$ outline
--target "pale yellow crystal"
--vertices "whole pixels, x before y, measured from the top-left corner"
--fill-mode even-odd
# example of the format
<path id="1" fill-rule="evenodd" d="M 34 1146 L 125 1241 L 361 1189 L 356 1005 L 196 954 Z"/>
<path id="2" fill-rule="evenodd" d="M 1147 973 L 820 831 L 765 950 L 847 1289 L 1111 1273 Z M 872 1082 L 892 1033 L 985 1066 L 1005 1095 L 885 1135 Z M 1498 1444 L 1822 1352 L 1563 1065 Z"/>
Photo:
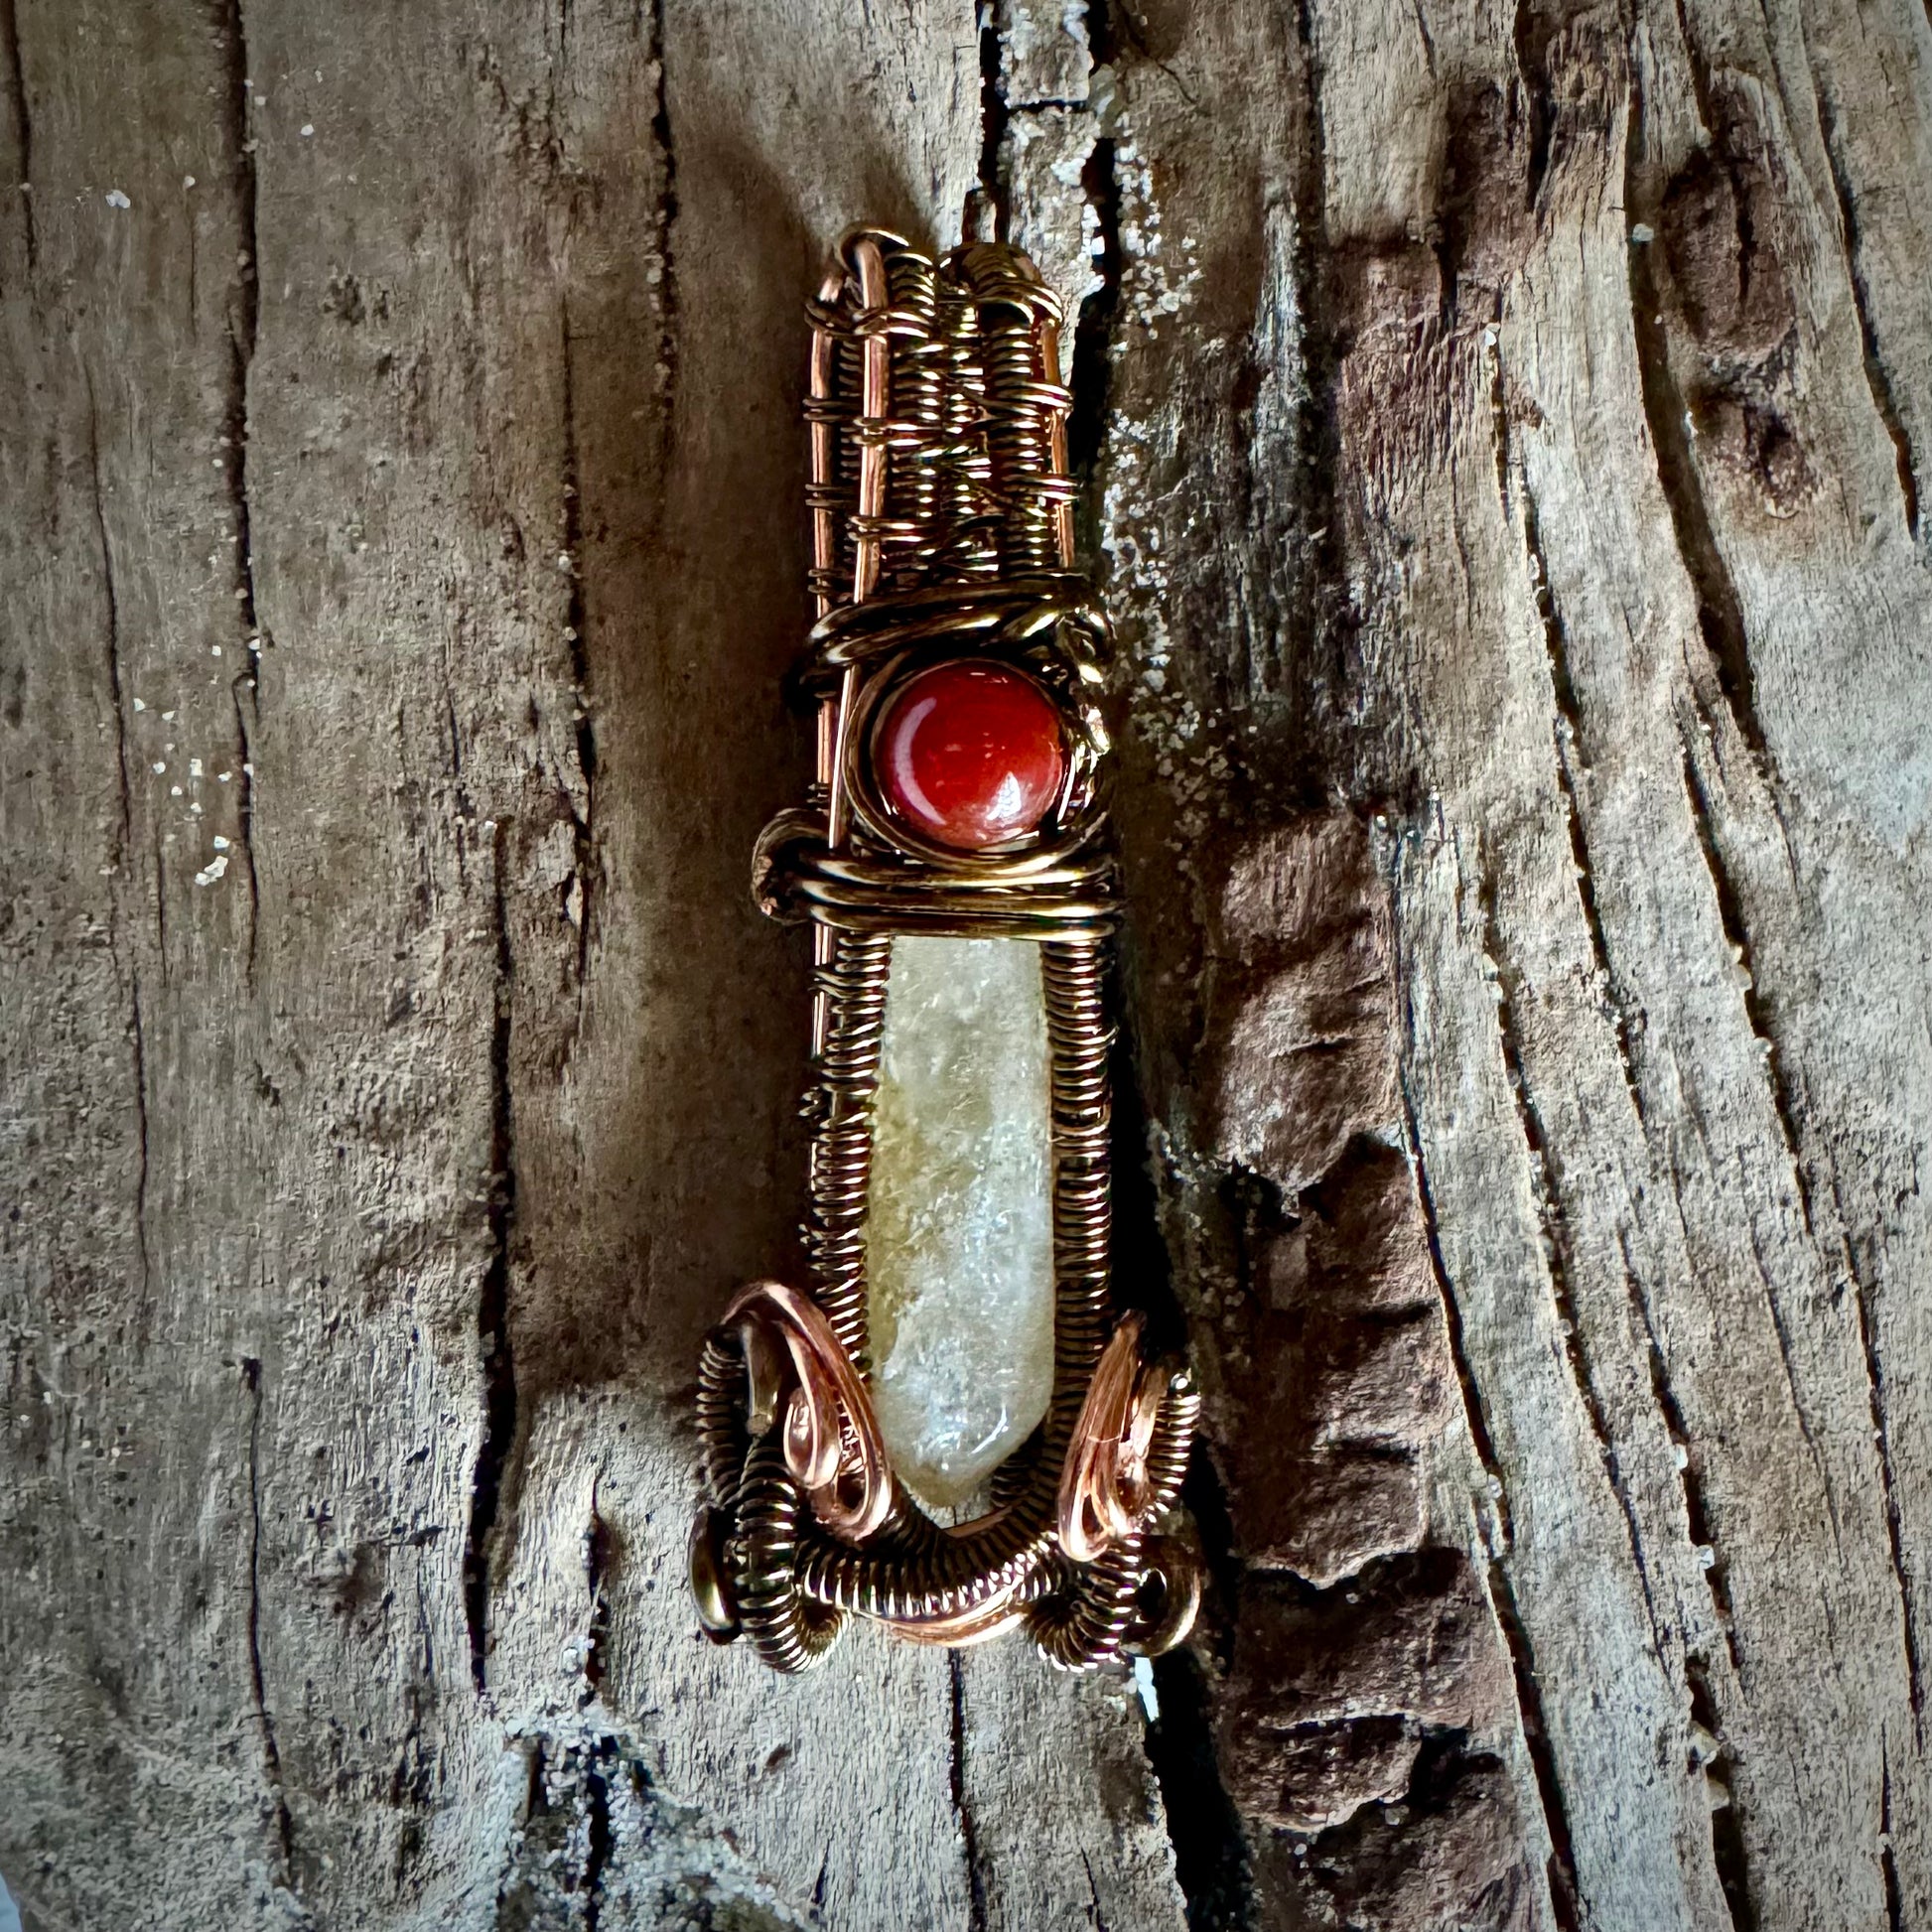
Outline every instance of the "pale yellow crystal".
<path id="1" fill-rule="evenodd" d="M 1042 1419 L 1049 1397 L 1054 1363 L 1049 1084 L 1044 1006 L 1037 944 L 1021 940 L 902 937 L 895 939 L 885 1018 L 867 1238 L 873 1401 L 895 1469 L 923 1502 L 944 1507 L 964 1500 Z"/>

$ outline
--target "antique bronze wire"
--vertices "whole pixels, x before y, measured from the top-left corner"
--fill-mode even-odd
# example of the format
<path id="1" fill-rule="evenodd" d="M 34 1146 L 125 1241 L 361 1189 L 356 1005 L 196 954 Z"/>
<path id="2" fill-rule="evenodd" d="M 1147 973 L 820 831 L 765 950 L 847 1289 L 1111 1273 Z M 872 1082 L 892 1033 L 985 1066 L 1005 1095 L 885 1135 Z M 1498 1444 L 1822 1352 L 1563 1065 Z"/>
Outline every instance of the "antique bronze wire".
<path id="1" fill-rule="evenodd" d="M 967 245 L 936 263 L 886 231 L 856 228 L 843 239 L 809 313 L 813 634 L 799 684 L 817 708 L 817 775 L 806 805 L 775 817 L 755 851 L 754 893 L 775 918 L 810 921 L 814 948 L 808 1295 L 768 1281 L 743 1290 L 701 1351 L 698 1415 L 709 1500 L 692 1532 L 691 1581 L 705 1629 L 721 1642 L 746 1633 L 766 1664 L 798 1672 L 822 1658 L 851 1614 L 874 1619 L 908 1641 L 961 1645 L 1023 1626 L 1051 1663 L 1078 1670 L 1179 1641 L 1198 1603 L 1198 1573 L 1182 1539 L 1155 1527 L 1175 1507 L 1200 1404 L 1186 1371 L 1141 1358 L 1142 1317 L 1111 1305 L 1107 951 L 1119 899 L 1096 781 L 1108 745 L 1096 700 L 1108 638 L 1106 620 L 1073 565 L 1072 485 L 1065 453 L 1070 394 L 1058 381 L 1060 306 L 1024 253 L 998 244 Z M 869 1404 L 866 1250 L 872 1124 L 895 934 L 1022 937 L 1039 944 L 1049 1045 L 1055 1317 L 1054 1375 L 1045 1421 L 992 1476 L 990 1510 L 963 1526 L 938 1525 L 893 1473 Z M 1038 830 L 982 854 L 933 845 L 897 815 L 874 775 L 873 729 L 908 678 L 962 656 L 1019 667 L 1057 700 L 1068 757 L 1061 792 Z"/>

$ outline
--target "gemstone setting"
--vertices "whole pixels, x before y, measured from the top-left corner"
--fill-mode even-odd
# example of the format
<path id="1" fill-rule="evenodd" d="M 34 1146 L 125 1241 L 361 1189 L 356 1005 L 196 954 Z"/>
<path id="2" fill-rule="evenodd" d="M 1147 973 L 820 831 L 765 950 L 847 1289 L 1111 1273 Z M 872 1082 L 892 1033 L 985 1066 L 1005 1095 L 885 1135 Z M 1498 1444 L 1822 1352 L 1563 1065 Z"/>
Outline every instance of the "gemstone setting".
<path id="1" fill-rule="evenodd" d="M 962 659 L 940 663 L 912 677 L 889 702 L 874 740 L 874 765 L 879 786 L 894 811 L 920 836 L 952 851 L 975 852 L 994 848 L 1037 829 L 1061 792 L 1068 763 L 1059 711 L 1050 695 L 1029 674 L 999 661 Z"/>
<path id="2" fill-rule="evenodd" d="M 957 1506 L 1020 1445 L 1044 1416 L 1054 1373 L 1053 1171 L 1046 1016 L 1038 945 L 1025 940 L 900 935 L 894 940 L 876 1103 L 867 1250 L 871 1393 L 880 1431 L 896 1471 L 928 1506 Z"/>

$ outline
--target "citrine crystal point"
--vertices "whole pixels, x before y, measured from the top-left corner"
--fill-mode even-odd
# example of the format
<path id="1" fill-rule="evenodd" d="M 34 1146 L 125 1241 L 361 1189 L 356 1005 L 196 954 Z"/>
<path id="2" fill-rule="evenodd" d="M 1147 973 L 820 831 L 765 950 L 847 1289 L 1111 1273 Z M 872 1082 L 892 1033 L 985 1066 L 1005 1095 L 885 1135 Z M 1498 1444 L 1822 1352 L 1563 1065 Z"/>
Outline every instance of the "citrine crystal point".
<path id="1" fill-rule="evenodd" d="M 1041 1421 L 1051 1392 L 1054 1346 L 1049 1083 L 1044 1002 L 1037 944 L 1023 940 L 900 936 L 894 941 L 877 1102 L 867 1249 L 873 1404 L 894 1469 L 922 1502 L 941 1509 L 965 1501 Z"/>

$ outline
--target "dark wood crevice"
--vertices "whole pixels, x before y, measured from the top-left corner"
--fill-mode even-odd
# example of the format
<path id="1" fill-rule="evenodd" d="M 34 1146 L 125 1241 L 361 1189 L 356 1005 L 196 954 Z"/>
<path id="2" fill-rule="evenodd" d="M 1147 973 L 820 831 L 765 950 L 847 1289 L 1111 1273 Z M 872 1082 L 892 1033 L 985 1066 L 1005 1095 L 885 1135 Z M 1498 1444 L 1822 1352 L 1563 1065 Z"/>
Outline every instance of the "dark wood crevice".
<path id="1" fill-rule="evenodd" d="M 480 1361 L 483 1417 L 469 1494 L 469 1518 L 464 1557 L 464 1597 L 472 1679 L 479 1695 L 487 1688 L 492 1541 L 506 1504 L 505 1483 L 518 1431 L 519 1399 L 511 1328 L 510 1250 L 517 1212 L 516 1170 L 512 1107 L 512 1026 L 514 979 L 503 875 L 509 827 L 498 825 L 494 832 L 492 916 L 495 972 L 489 1057 L 490 1089 L 488 1172 L 484 1178 L 486 1249 L 477 1302 L 476 1330 Z"/>
<path id="2" fill-rule="evenodd" d="M 1736 728 L 1753 755 L 1766 758 L 1764 731 L 1758 715 L 1748 633 L 1737 592 L 1718 541 L 1697 459 L 1686 429 L 1692 418 L 1674 366 L 1662 310 L 1665 299 L 1653 261 L 1654 242 L 1636 237 L 1638 227 L 1656 235 L 1664 211 L 1639 162 L 1644 150 L 1641 96 L 1633 76 L 1626 142 L 1629 159 L 1623 186 L 1625 216 L 1632 235 L 1629 253 L 1630 316 L 1641 380 L 1642 404 L 1659 485 L 1671 515 L 1679 557 L 1695 588 L 1699 627 Z"/>

